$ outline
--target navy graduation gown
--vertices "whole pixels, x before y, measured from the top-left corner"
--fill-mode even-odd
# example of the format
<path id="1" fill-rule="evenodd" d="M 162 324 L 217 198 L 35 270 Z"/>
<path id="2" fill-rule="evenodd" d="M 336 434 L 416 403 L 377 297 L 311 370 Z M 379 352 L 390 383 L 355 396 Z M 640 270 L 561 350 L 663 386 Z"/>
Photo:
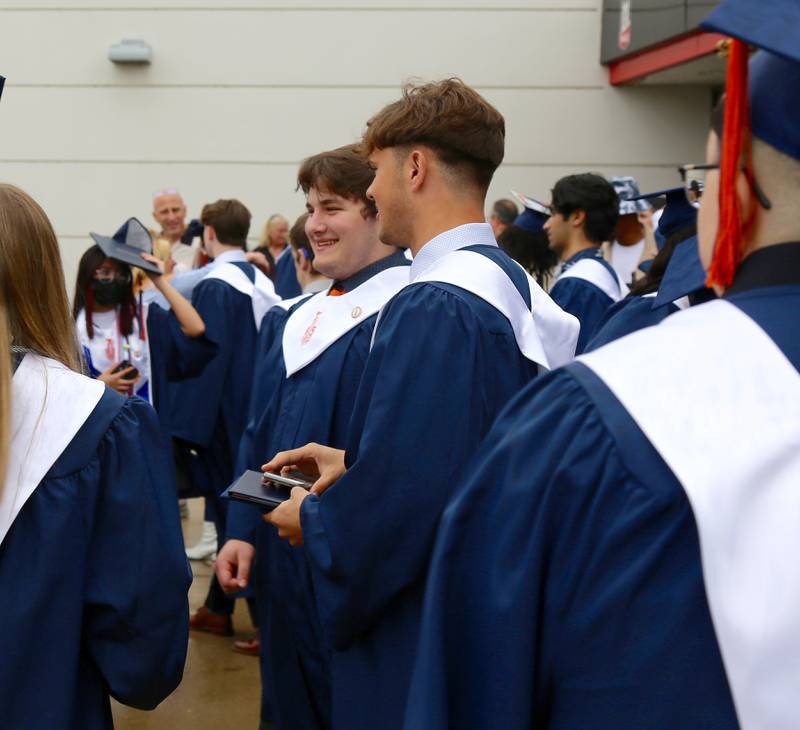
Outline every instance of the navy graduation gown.
<path id="1" fill-rule="evenodd" d="M 243 503 L 230 503 L 228 536 L 256 543 L 258 557 L 255 577 L 266 650 L 262 677 L 272 708 L 272 721 L 277 729 L 290 730 L 330 727 L 330 681 L 329 650 L 315 606 L 314 593 L 304 548 L 291 546 L 278 537 L 275 529 L 261 520 L 259 512 Z M 313 361 L 287 379 L 282 348 L 283 327 L 288 317 L 272 319 L 275 331 L 271 336 L 272 346 L 260 359 L 259 370 L 268 367 L 279 373 L 280 383 L 251 406 L 249 455 L 239 454 L 242 468 L 257 468 L 273 453 L 313 441 L 344 449 L 348 426 L 367 357 L 376 319 L 374 314 L 342 336 Z"/>
<path id="2" fill-rule="evenodd" d="M 287 246 L 283 253 L 279 257 L 275 264 L 274 284 L 276 293 L 283 299 L 289 299 L 302 295 L 302 289 L 297 279 L 296 271 L 293 258 L 291 254 L 291 247 Z"/>
<path id="3" fill-rule="evenodd" d="M 594 283 L 578 277 L 561 277 L 554 284 L 550 292 L 550 296 L 562 309 L 578 318 L 580 325 L 580 331 L 575 355 L 581 354 L 584 350 L 597 328 L 606 311 L 615 302 L 610 296 Z M 565 268 L 585 258 L 596 259 L 599 265 L 604 266 L 616 277 L 609 264 L 599 257 L 598 252 L 593 248 L 579 252 L 565 263 Z"/>
<path id="4" fill-rule="evenodd" d="M 504 404 L 536 374 L 537 366 L 521 355 L 508 319 L 483 300 L 459 287 L 433 282 L 410 284 L 391 300 L 384 309 L 355 404 L 346 445 L 348 472 L 319 498 L 313 495 L 304 500 L 301 515 L 305 546 L 311 567 L 321 620 L 332 643 L 333 728 L 391 728 L 400 727 L 416 642 L 424 579 L 439 515 L 452 488 L 463 474 L 464 466 Z"/>
<path id="5" fill-rule="evenodd" d="M 588 352 L 631 333 L 656 324 L 680 309 L 672 302 L 656 308 L 653 307 L 654 297 L 647 297 L 631 295 L 609 307 L 596 326 L 594 334 L 584 348 L 583 352 Z"/>
<path id="6" fill-rule="evenodd" d="M 192 303 L 205 323 L 206 329 L 203 338 L 191 339 L 173 327 L 171 331 L 173 346 L 180 348 L 181 373 L 176 374 L 177 380 L 169 386 L 172 435 L 195 447 L 198 451 L 200 468 L 194 470 L 195 476 L 204 481 L 202 488 L 208 496 L 216 496 L 232 482 L 240 439 L 246 426 L 257 334 L 251 298 L 220 279 L 208 278 L 200 282 L 193 291 Z M 233 264 L 242 269 L 253 282 L 254 276 L 252 265 L 238 262 Z M 209 342 L 215 350 L 214 356 L 209 360 Z"/>
<path id="7" fill-rule="evenodd" d="M 237 475 L 248 469 L 258 470 L 268 456 L 267 450 L 257 446 L 269 437 L 258 429 L 264 411 L 286 374 L 281 361 L 271 350 L 280 340 L 285 322 L 291 311 L 281 306 L 274 306 L 264 316 L 257 336 L 256 351 L 247 426 L 241 438 L 235 471 Z M 268 599 L 260 596 L 267 596 L 269 555 L 267 542 L 259 527 L 263 524 L 260 510 L 230 499 L 227 506 L 226 538 L 243 540 L 257 546 L 258 558 L 252 570 L 250 585 L 247 590 L 252 591 L 258 596 L 257 606 L 259 625 L 262 636 L 266 636 L 268 621 Z M 261 720 L 272 721 L 272 710 L 267 683 L 268 669 L 263 650 L 260 655 L 262 687 L 261 706 Z"/>
<path id="8" fill-rule="evenodd" d="M 737 719 L 708 606 L 703 579 L 696 522 L 684 488 L 605 384 L 586 366 L 578 362 L 532 385 L 511 402 L 492 430 L 466 480 L 444 512 L 429 578 L 417 660 L 407 708 L 406 728 L 550 728 L 738 728 Z M 800 348 L 794 315 L 800 305 L 800 285 L 755 288 L 726 297 L 755 320 L 772 338 L 795 367 L 800 369 Z"/>
<path id="9" fill-rule="evenodd" d="M 180 324 L 172 311 L 164 309 L 156 303 L 150 303 L 147 314 L 147 334 L 150 353 L 151 376 L 150 381 L 153 402 L 164 432 L 168 438 L 172 436 L 172 423 L 169 392 L 170 382 L 199 375 L 207 363 L 212 360 L 217 353 L 217 345 L 204 336 L 197 338 L 189 338 L 182 332 Z"/>
<path id="10" fill-rule="evenodd" d="M 106 730 L 112 728 L 109 694 L 127 705 L 151 710 L 177 687 L 182 677 L 188 638 L 188 588 L 192 579 L 185 557 L 172 475 L 171 456 L 165 448 L 152 407 L 137 398 L 126 399 L 107 388 L 95 409 L 21 510 L 0 548 L 0 610 L 7 627 L 0 634 L 0 725 L 11 730 Z"/>

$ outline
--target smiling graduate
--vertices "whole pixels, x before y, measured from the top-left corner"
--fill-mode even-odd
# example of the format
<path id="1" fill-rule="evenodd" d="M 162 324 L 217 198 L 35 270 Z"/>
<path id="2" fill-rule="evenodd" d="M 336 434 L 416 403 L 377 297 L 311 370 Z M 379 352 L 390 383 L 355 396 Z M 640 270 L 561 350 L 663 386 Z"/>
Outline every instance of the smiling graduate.
<path id="1" fill-rule="evenodd" d="M 317 481 L 312 494 L 295 488 L 291 499 L 266 516 L 284 538 L 305 545 L 322 624 L 332 644 L 332 726 L 351 729 L 400 728 L 417 636 L 424 579 L 442 507 L 502 406 L 541 371 L 558 366 L 572 359 L 579 323 L 557 307 L 528 274 L 498 247 L 484 215 L 486 189 L 504 154 L 504 118 L 480 95 L 457 79 L 406 88 L 403 98 L 382 110 L 369 122 L 363 146 L 377 172 L 367 194 L 377 203 L 380 238 L 384 243 L 411 248 L 410 283 L 382 307 L 354 407 L 345 446 L 347 471 L 335 484 L 320 494 L 325 479 Z M 265 467 L 272 471 L 311 454 L 327 454 L 344 469 L 343 452 L 311 446 L 283 453 Z"/>
<path id="2" fill-rule="evenodd" d="M 304 241 L 292 241 L 292 253 L 301 277 L 307 255 L 314 270 L 333 282 L 321 292 L 275 306 L 265 318 L 259 338 L 260 348 L 253 381 L 250 419 L 239 456 L 239 470 L 258 469 L 269 455 L 314 441 L 343 448 L 378 312 L 408 281 L 409 262 L 398 248 L 379 241 L 375 204 L 365 196 L 375 172 L 352 145 L 318 154 L 302 162 L 297 179 L 308 199 Z M 247 504 L 231 503 L 228 516 L 228 541 L 217 558 L 216 569 L 223 589 L 239 590 L 247 584 L 254 557 L 256 590 L 262 636 L 262 687 L 271 707 L 271 718 L 263 701 L 262 719 L 280 730 L 311 730 L 331 727 L 330 645 L 321 627 L 305 550 L 280 540 L 274 529 L 262 521 L 260 511 Z"/>

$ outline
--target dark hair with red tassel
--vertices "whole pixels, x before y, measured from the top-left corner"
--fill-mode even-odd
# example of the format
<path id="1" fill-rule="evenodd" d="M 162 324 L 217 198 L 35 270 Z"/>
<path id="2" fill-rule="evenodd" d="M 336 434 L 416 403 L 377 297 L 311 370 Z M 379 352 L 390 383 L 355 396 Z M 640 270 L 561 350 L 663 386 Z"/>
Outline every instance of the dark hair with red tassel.
<path id="1" fill-rule="evenodd" d="M 749 52 L 747 44 L 737 39 L 731 39 L 729 49 L 721 149 L 719 199 L 719 224 L 714 253 L 707 277 L 707 286 L 719 285 L 727 289 L 732 283 L 743 254 L 744 240 L 752 223 L 754 209 L 744 221 L 736 190 L 736 179 L 744 163 L 744 170 L 749 186 L 753 189 L 750 122 L 748 92 L 748 64 Z"/>
<path id="2" fill-rule="evenodd" d="M 73 301 L 73 319 L 77 319 L 79 312 L 85 308 L 87 334 L 91 340 L 94 336 L 94 330 L 92 318 L 92 312 L 94 308 L 94 299 L 91 284 L 96 270 L 100 267 L 107 257 L 98 246 L 94 245 L 83 254 L 79 263 L 76 285 Z M 139 320 L 140 335 L 144 340 L 144 330 L 141 303 L 141 298 L 138 309 L 132 288 L 128 297 L 120 306 L 120 335 L 125 336 L 133 335 L 133 324 L 135 320 Z M 130 270 L 127 264 L 118 263 L 121 268 Z"/>

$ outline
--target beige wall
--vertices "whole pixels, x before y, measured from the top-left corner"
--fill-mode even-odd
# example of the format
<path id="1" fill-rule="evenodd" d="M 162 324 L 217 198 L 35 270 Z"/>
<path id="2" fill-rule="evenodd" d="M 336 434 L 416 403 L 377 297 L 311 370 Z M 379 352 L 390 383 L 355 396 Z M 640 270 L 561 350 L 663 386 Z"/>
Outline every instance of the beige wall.
<path id="1" fill-rule="evenodd" d="M 60 237 L 70 287 L 78 257 L 88 245 L 88 230 L 110 233 L 128 216 L 136 215 L 149 225 L 152 190 L 178 186 L 195 215 L 202 203 L 220 197 L 240 197 L 254 211 L 254 236 L 268 214 L 278 211 L 292 218 L 302 210 L 302 196 L 293 190 L 296 165 L 305 155 L 355 140 L 370 114 L 395 97 L 403 80 L 458 75 L 481 90 L 507 117 L 507 154 L 490 191 L 490 199 L 506 195 L 509 187 L 547 199 L 549 187 L 563 174 L 590 169 L 607 174 L 634 174 L 646 189 L 676 183 L 675 165 L 701 158 L 709 104 L 708 90 L 696 87 L 611 88 L 599 59 L 600 25 L 599 0 L 440 0 L 404 2 L 397 0 L 216 0 L 0 0 L 0 72 L 9 78 L 0 108 L 0 178 L 23 186 L 45 206 Z M 144 38 L 155 50 L 150 67 L 117 67 L 107 60 L 107 48 L 125 37 Z"/>

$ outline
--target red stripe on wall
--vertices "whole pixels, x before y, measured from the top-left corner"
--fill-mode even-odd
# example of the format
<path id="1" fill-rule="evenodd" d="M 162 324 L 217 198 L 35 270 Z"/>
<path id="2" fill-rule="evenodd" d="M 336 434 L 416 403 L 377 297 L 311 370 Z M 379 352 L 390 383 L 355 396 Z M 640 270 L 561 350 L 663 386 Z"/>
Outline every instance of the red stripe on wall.
<path id="1" fill-rule="evenodd" d="M 685 35 L 661 45 L 639 52 L 609 65 L 609 80 L 612 85 L 620 85 L 659 71 L 674 67 L 687 62 L 716 52 L 717 44 L 727 37 L 721 34 L 696 31 L 688 35 Z"/>

